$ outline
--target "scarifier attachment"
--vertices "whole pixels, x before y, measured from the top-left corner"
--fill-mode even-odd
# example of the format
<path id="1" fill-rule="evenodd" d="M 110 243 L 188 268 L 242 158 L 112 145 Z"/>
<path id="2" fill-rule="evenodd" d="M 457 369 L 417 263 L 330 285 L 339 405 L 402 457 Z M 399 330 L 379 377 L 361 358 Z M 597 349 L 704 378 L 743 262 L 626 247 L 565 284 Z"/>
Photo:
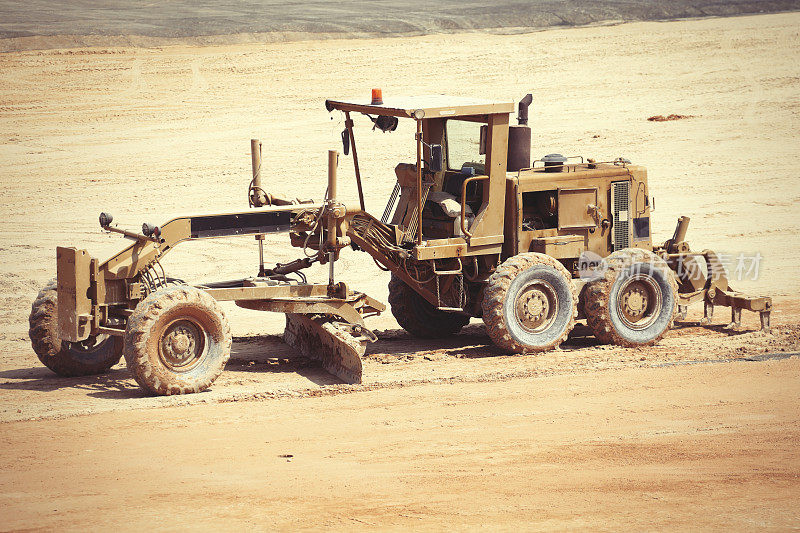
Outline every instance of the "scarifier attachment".
<path id="1" fill-rule="evenodd" d="M 727 325 L 728 329 L 737 330 L 741 329 L 741 310 L 749 310 L 760 314 L 761 330 L 770 333 L 770 316 L 772 308 L 772 298 L 763 296 L 757 297 L 749 296 L 735 290 L 729 285 L 727 272 L 718 254 L 710 250 L 705 250 L 699 253 L 692 253 L 688 243 L 684 241 L 690 218 L 685 216 L 679 218 L 673 238 L 665 242 L 661 247 L 656 249 L 675 272 L 679 285 L 678 315 L 681 320 L 686 318 L 688 306 L 695 302 L 704 301 L 704 316 L 699 324 L 706 325 L 711 323 L 715 306 L 731 307 L 731 322 Z M 701 258 L 705 263 L 706 275 L 702 273 Z"/>
<path id="2" fill-rule="evenodd" d="M 319 360 L 327 371 L 348 383 L 355 384 L 361 383 L 362 377 L 361 356 L 365 354 L 367 342 L 373 342 L 377 339 L 370 330 L 361 326 L 338 321 L 330 315 L 312 315 L 287 313 L 284 341 L 310 359 Z"/>

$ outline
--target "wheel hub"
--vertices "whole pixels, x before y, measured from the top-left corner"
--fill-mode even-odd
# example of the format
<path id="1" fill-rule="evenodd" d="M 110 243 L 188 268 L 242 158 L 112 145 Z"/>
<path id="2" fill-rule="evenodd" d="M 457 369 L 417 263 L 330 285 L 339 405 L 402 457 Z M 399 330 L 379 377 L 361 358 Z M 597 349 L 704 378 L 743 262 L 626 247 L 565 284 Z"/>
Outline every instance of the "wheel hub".
<path id="1" fill-rule="evenodd" d="M 619 316 L 625 325 L 632 329 L 639 330 L 647 328 L 658 318 L 663 304 L 661 289 L 651 276 L 644 274 L 636 274 L 620 290 L 617 305 Z"/>
<path id="2" fill-rule="evenodd" d="M 547 312 L 548 304 L 546 296 L 539 291 L 534 291 L 527 296 L 525 304 L 524 313 L 527 319 L 532 320 L 539 320 Z"/>
<path id="3" fill-rule="evenodd" d="M 551 323 L 554 318 L 555 312 L 555 290 L 548 284 L 540 281 L 527 287 L 520 292 L 515 304 L 515 311 L 516 317 L 521 326 L 531 331 L 539 331 L 544 329 Z"/>
<path id="4" fill-rule="evenodd" d="M 204 337 L 199 327 L 188 320 L 179 320 L 171 324 L 165 329 L 159 344 L 159 350 L 162 361 L 165 365 L 174 370 L 189 370 L 199 359 L 202 354 L 204 345 Z"/>
<path id="5" fill-rule="evenodd" d="M 190 339 L 187 335 L 180 333 L 182 334 L 173 334 L 170 345 L 171 351 L 174 355 L 180 354 L 182 359 L 188 355 L 190 347 L 193 347 L 194 339 Z"/>
<path id="6" fill-rule="evenodd" d="M 633 316 L 642 316 L 648 305 L 648 296 L 646 290 L 637 284 L 638 285 L 633 285 L 623 294 L 623 304 L 627 313 Z"/>

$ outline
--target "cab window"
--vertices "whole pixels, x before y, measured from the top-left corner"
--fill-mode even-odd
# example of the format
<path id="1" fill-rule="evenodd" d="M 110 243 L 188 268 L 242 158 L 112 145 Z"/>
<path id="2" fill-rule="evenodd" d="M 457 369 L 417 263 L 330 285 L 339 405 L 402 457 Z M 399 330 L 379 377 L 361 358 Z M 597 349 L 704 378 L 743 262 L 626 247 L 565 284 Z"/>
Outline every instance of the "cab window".
<path id="1" fill-rule="evenodd" d="M 449 119 L 446 123 L 447 155 L 447 165 L 450 170 L 460 170 L 465 163 L 485 163 L 485 156 L 480 154 L 480 138 L 481 122 L 475 122 Z"/>

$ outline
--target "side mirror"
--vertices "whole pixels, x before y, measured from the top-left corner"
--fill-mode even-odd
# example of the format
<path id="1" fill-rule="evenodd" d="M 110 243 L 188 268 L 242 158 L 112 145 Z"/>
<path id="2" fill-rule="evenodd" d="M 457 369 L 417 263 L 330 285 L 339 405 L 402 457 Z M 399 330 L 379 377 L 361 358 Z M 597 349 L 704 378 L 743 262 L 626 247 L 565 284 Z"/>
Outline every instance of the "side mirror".
<path id="1" fill-rule="evenodd" d="M 342 142 L 343 146 L 343 152 L 345 156 L 349 155 L 350 145 L 350 140 L 349 131 L 346 127 L 341 133 Z"/>
<path id="2" fill-rule="evenodd" d="M 441 172 L 444 166 L 444 158 L 443 154 L 442 145 L 436 144 L 431 144 L 430 147 L 431 158 L 429 166 L 429 170 L 434 173 Z"/>

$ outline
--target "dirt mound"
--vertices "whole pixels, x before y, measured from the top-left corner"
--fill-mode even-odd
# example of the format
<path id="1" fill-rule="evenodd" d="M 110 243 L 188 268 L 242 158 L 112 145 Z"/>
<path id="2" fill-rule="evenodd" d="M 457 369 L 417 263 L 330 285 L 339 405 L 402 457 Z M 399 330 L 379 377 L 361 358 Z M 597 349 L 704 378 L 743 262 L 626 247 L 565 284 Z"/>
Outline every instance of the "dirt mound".
<path id="1" fill-rule="evenodd" d="M 692 115 L 671 114 L 666 116 L 660 115 L 651 116 L 646 120 L 653 122 L 660 122 L 680 120 L 684 119 L 693 118 Z"/>
<path id="2" fill-rule="evenodd" d="M 144 9 L 137 3 L 114 0 L 99 0 L 88 5 L 62 0 L 46 3 L 40 0 L 22 3 L 0 0 L 0 51 L 56 48 L 140 46 L 154 47 L 172 44 L 237 44 L 253 42 L 277 42 L 362 37 L 387 37 L 479 31 L 506 33 L 528 32 L 534 29 L 628 22 L 780 12 L 800 9 L 800 0 L 630 0 L 624 3 L 610 0 L 573 0 L 566 2 L 551 0 L 496 0 L 482 3 L 445 0 L 432 4 L 418 0 L 407 0 L 381 5 L 380 9 L 367 9 L 362 1 L 346 0 L 333 3 L 318 1 L 287 3 L 242 0 L 223 4 L 217 0 L 202 0 L 195 2 L 155 0 Z"/>

